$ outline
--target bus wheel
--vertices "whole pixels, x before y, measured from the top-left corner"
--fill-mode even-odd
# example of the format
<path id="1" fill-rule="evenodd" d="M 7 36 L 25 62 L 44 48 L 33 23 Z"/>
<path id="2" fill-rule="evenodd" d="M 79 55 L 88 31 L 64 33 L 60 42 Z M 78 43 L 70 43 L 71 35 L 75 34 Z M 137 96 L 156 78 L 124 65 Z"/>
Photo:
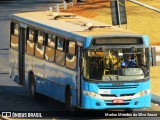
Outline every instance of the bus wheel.
<path id="1" fill-rule="evenodd" d="M 70 89 L 67 89 L 65 95 L 65 102 L 66 110 L 69 111 L 74 111 L 74 107 L 72 105 L 72 97 Z"/>
<path id="2" fill-rule="evenodd" d="M 35 83 L 35 79 L 34 74 L 31 74 L 29 80 L 29 84 L 30 94 L 31 98 L 35 100 L 37 96 Z"/>

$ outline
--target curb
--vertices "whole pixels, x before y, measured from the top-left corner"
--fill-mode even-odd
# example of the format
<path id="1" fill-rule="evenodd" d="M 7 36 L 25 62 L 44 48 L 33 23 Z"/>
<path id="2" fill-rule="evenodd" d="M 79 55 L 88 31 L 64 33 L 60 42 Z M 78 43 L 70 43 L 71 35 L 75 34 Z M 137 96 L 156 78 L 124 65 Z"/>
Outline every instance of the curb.
<path id="1" fill-rule="evenodd" d="M 160 96 L 153 94 L 151 94 L 151 100 L 153 103 L 160 104 Z"/>

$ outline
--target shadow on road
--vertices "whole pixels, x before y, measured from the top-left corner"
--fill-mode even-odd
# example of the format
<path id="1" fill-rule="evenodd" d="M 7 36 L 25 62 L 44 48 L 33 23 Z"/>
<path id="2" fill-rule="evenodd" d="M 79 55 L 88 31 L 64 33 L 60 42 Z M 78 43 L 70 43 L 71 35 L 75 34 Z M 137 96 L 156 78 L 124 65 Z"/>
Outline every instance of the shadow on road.
<path id="1" fill-rule="evenodd" d="M 0 107 L 0 111 L 5 111 L 3 110 L 12 111 L 10 110 L 17 111 L 63 111 L 65 108 L 63 103 L 59 102 L 48 97 L 43 95 L 39 95 L 37 100 L 36 101 L 32 100 L 30 96 L 29 95 L 29 90 L 26 88 L 22 86 L 2 86 L 1 84 L 0 89 L 0 104 L 3 103 L 4 103 L 3 106 L 5 107 Z M 4 102 L 5 100 L 5 104 Z"/>
<path id="2" fill-rule="evenodd" d="M 66 111 L 65 106 L 65 104 L 57 101 L 48 97 L 43 95 L 39 95 L 38 99 L 35 100 L 37 101 L 32 100 L 29 95 L 29 91 L 23 87 L 21 86 L 0 86 L 0 106 L 0 111 L 4 111 L 25 112 L 41 112 L 43 116 L 44 116 L 48 118 L 56 118 L 75 119 L 95 119 L 102 118 L 100 119 L 108 118 L 112 119 L 113 118 L 117 118 L 119 117 L 114 115 L 118 114 L 114 112 L 110 112 L 106 110 L 85 110 L 79 109 L 77 108 L 75 112 L 70 112 Z M 108 112 L 111 116 L 105 116 Z M 124 117 L 122 118 L 126 118 L 128 117 Z"/>

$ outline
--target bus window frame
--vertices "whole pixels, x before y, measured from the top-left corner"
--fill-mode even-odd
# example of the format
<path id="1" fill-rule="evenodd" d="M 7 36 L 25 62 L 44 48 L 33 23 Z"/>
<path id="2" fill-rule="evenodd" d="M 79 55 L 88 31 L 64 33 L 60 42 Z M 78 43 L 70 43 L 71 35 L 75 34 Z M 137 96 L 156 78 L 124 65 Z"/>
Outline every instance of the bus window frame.
<path id="1" fill-rule="evenodd" d="M 10 30 L 10 48 L 15 49 L 13 50 L 18 50 L 19 48 L 19 32 L 20 34 L 19 27 L 19 22 L 17 21 L 12 20 L 10 24 L 11 29 Z M 12 44 L 12 36 L 17 37 L 17 39 L 16 39 L 18 44 L 17 48 L 13 47 L 12 48 L 11 42 Z M 18 26 L 18 34 L 16 34 L 18 35 L 14 34 L 14 25 L 17 24 Z"/>
<path id="2" fill-rule="evenodd" d="M 61 51 L 65 51 L 65 42 L 67 39 L 63 37 L 59 36 L 57 36 L 56 41 L 56 50 L 60 50 Z M 63 40 L 63 45 L 62 50 L 60 49 L 62 48 L 58 48 L 58 42 L 59 44 L 58 40 Z M 59 38 L 61 39 L 58 39 Z"/>
<path id="3" fill-rule="evenodd" d="M 65 65 L 65 58 L 66 54 L 65 47 L 65 43 L 66 39 L 63 37 L 57 35 L 56 39 L 56 43 L 55 56 L 55 63 L 60 66 L 64 67 Z M 58 57 L 57 52 L 61 52 L 64 53 L 64 61 L 63 65 L 59 64 L 57 61 L 57 55 Z M 63 39 L 63 49 L 61 50 L 57 48 L 58 46 L 58 37 L 62 39 Z"/>
<path id="4" fill-rule="evenodd" d="M 35 29 L 35 33 L 34 37 L 35 35 L 34 46 L 35 46 L 34 49 L 34 55 L 35 57 L 40 59 L 44 59 L 46 46 L 45 47 L 46 37 L 46 32 L 42 29 Z M 36 54 L 36 47 L 39 49 L 41 48 L 37 47 L 38 46 L 40 46 L 38 45 L 43 46 L 43 55 L 44 56 L 40 57 L 37 55 Z M 39 43 L 38 40 L 38 32 L 42 32 L 43 34 L 43 43 Z"/>
<path id="5" fill-rule="evenodd" d="M 77 52 L 78 54 L 77 49 L 77 43 L 75 41 L 68 39 L 66 41 L 65 47 L 66 45 L 66 50 L 65 61 L 65 67 L 68 69 L 76 71 L 77 69 L 77 59 L 78 61 L 77 56 Z M 71 55 L 72 57 L 76 57 L 76 65 L 74 69 L 71 68 L 66 65 L 67 60 L 66 59 L 67 59 L 67 55 Z M 74 42 L 75 44 L 75 53 L 73 54 L 69 52 L 69 42 Z M 67 44 L 68 42 L 68 46 Z M 68 47 L 68 51 L 67 49 Z"/>
<path id="6" fill-rule="evenodd" d="M 72 39 L 74 38 L 67 38 L 64 36 L 55 34 L 54 32 L 48 31 L 41 28 L 40 28 L 30 25 L 27 24 L 27 32 L 25 46 L 25 50 L 26 54 L 33 56 L 36 58 L 41 59 L 43 59 L 48 62 L 54 63 L 62 67 L 64 67 L 68 69 L 76 71 L 77 67 L 77 60 L 78 62 L 77 54 L 78 52 L 76 46 L 77 48 L 77 42 Z M 44 33 L 44 43 L 43 41 L 44 53 L 43 58 L 40 58 L 35 55 L 36 44 L 41 44 L 37 42 L 38 36 L 38 31 L 40 31 Z M 76 57 L 76 65 L 75 69 L 72 69 L 66 66 L 66 56 L 67 54 L 72 55 Z M 52 61 L 47 60 L 45 57 L 46 51 L 46 47 L 48 47 L 52 49 L 54 49 L 54 60 Z M 67 47 L 66 45 L 67 41 L 75 42 L 75 54 L 68 53 L 70 52 L 68 51 L 67 53 L 66 47 Z M 63 65 L 62 65 L 57 62 L 56 61 L 56 51 L 61 52 L 63 52 L 64 56 L 64 61 Z M 47 39 L 48 41 L 48 34 L 55 35 L 55 47 L 48 46 L 47 41 L 48 43 Z M 33 54 L 27 53 L 27 41 L 32 42 L 30 43 L 34 43 Z M 63 50 L 58 49 L 57 46 L 58 41 L 58 37 L 62 39 L 63 39 Z M 29 30 L 32 29 L 34 31 L 33 40 L 30 40 L 29 37 Z M 19 25 L 18 23 L 20 22 L 15 22 Z M 15 23 L 14 21 L 11 22 Z M 11 34 L 11 31 L 10 32 Z"/>
<path id="7" fill-rule="evenodd" d="M 63 51 L 56 49 L 55 58 L 55 63 L 58 65 L 63 67 L 64 65 L 65 67 L 65 58 L 66 54 L 65 51 Z M 57 61 L 57 56 L 56 56 L 58 51 L 59 52 L 60 52 L 64 54 L 64 61 L 63 65 L 59 64 Z"/>
<path id="8" fill-rule="evenodd" d="M 28 26 L 27 24 L 27 29 L 26 42 L 26 46 L 25 44 L 26 50 L 25 48 L 26 54 L 33 56 L 35 55 L 35 32 L 36 30 L 34 26 Z M 31 42 L 29 43 L 34 43 L 34 45 L 32 46 L 34 46 L 33 50 L 33 54 L 27 52 L 27 41 Z M 30 40 L 29 37 L 29 29 L 33 29 L 34 31 L 33 40 Z"/>
<path id="9" fill-rule="evenodd" d="M 46 32 L 46 41 L 45 45 L 47 46 L 55 49 L 56 47 L 56 43 L 57 35 L 53 33 L 50 33 Z M 48 36 L 49 34 L 53 36 L 55 36 L 55 38 L 54 42 L 55 46 L 53 47 L 48 45 Z"/>
<path id="10" fill-rule="evenodd" d="M 48 62 L 54 63 L 55 62 L 56 50 L 56 40 L 57 38 L 56 34 L 48 32 L 46 32 L 46 36 L 45 47 L 45 55 L 44 59 Z M 53 60 L 51 61 L 46 59 L 46 54 L 47 48 L 48 48 L 52 49 L 54 53 L 53 54 Z M 54 34 L 55 38 L 54 42 L 55 46 L 54 47 L 48 46 L 48 36 L 49 34 L 53 36 Z"/>

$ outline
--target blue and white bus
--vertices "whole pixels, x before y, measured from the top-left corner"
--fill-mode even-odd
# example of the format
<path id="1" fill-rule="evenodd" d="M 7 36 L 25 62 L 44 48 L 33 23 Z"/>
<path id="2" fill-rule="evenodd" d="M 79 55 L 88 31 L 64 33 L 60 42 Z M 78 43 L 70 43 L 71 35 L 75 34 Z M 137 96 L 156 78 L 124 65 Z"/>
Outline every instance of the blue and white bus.
<path id="1" fill-rule="evenodd" d="M 139 108 L 145 108 L 150 107 L 151 102 L 150 87 L 149 41 L 147 36 L 138 34 L 119 28 L 99 22 L 86 18 L 67 13 L 54 13 L 50 14 L 49 12 L 28 12 L 26 13 L 20 13 L 12 15 L 11 20 L 10 45 L 10 77 L 16 82 L 21 85 L 28 87 L 32 98 L 36 98 L 38 93 L 48 96 L 54 99 L 65 103 L 67 109 L 71 109 L 74 107 L 79 107 L 83 109 L 123 109 L 125 110 Z M 130 55 L 130 57 L 135 63 L 133 67 L 122 66 L 122 63 L 127 55 Z"/>

